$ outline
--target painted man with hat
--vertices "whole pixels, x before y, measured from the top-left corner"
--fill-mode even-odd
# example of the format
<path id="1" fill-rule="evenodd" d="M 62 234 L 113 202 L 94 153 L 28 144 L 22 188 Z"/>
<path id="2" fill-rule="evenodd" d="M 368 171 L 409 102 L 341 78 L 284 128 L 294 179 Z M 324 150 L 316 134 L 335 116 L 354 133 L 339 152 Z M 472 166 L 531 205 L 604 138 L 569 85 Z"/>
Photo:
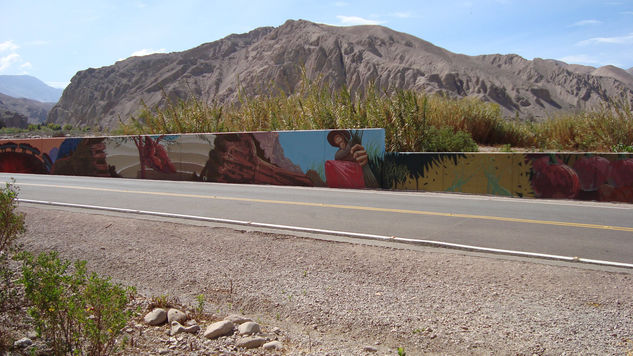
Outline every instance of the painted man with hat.
<path id="1" fill-rule="evenodd" d="M 327 139 L 331 146 L 339 148 L 335 155 L 335 160 L 340 161 L 356 162 L 362 169 L 365 187 L 370 188 L 377 188 L 378 184 L 376 179 L 368 164 L 369 160 L 368 155 L 365 149 L 361 144 L 361 139 L 355 134 L 353 138 L 350 130 L 333 130 L 328 133 Z"/>

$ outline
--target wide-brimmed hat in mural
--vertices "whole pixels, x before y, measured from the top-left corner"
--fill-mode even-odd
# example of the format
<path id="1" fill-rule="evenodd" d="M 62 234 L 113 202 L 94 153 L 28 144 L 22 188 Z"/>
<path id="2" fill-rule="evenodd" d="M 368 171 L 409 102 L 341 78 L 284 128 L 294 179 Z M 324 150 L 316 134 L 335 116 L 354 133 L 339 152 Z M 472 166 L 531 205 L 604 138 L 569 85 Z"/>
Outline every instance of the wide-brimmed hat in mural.
<path id="1" fill-rule="evenodd" d="M 336 135 L 340 135 L 344 137 L 347 142 L 351 139 L 351 133 L 347 130 L 333 130 L 328 133 L 327 138 L 327 139 L 331 146 L 337 147 L 339 146 L 335 143 L 334 138 Z"/>

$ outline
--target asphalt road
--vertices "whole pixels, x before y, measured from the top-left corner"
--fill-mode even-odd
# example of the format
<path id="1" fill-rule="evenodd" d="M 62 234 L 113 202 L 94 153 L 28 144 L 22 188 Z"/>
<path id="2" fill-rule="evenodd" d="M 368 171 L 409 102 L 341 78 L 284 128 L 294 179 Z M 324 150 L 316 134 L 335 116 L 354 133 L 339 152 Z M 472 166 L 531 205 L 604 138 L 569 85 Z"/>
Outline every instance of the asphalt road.
<path id="1" fill-rule="evenodd" d="M 19 198 L 26 199 L 81 204 L 182 214 L 265 223 L 390 236 L 413 239 L 437 241 L 482 247 L 567 256 L 631 264 L 633 260 L 633 205 L 604 203 L 505 198 L 452 194 L 329 189 L 186 182 L 178 182 L 42 175 L 8 174 L 0 173 L 0 182 L 15 178 L 20 190 Z"/>

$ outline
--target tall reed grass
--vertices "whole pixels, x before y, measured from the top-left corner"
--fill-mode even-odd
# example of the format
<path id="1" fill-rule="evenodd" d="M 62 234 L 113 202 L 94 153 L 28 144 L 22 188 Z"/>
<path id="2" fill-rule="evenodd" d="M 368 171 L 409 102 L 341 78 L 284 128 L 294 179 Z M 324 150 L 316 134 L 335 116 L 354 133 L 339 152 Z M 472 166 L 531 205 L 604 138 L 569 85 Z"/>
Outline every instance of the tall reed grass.
<path id="1" fill-rule="evenodd" d="M 536 123 L 504 118 L 499 105 L 474 98 L 453 98 L 443 95 L 433 95 L 407 90 L 379 91 L 373 84 L 360 93 L 351 93 L 347 88 L 333 89 L 321 79 L 311 80 L 304 74 L 297 91 L 289 95 L 272 85 L 257 95 L 247 95 L 240 89 L 236 103 L 222 105 L 215 102 L 207 103 L 195 97 L 173 100 L 163 93 L 163 105 L 151 107 L 144 104 L 139 115 L 122 124 L 117 132 L 127 134 L 145 134 L 172 133 L 325 129 L 384 128 L 386 133 L 386 150 L 394 152 L 446 151 L 450 150 L 465 151 L 477 150 L 477 145 L 499 145 L 539 150 L 555 150 L 610 151 L 617 147 L 633 147 L 633 117 L 631 106 L 619 103 L 591 112 L 561 115 Z"/>

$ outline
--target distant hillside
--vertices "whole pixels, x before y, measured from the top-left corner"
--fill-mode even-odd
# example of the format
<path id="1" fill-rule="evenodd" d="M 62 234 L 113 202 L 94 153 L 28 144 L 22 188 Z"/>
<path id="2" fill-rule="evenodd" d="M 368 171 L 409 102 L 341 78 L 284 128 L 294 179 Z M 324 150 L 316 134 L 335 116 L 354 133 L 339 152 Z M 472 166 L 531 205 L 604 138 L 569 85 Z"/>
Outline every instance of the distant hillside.
<path id="1" fill-rule="evenodd" d="M 20 98 L 15 98 L 4 94 L 0 94 L 0 111 L 4 112 L 17 113 L 27 118 L 29 123 L 37 124 L 46 121 L 47 116 L 54 104 L 50 102 L 46 103 L 28 99 Z"/>
<path id="2" fill-rule="evenodd" d="M 26 75 L 0 75 L 0 93 L 16 98 L 23 98 L 35 100 L 42 102 L 49 102 L 56 103 L 61 97 L 63 90 L 58 88 L 54 88 L 49 86 L 40 80 L 34 77 Z"/>
<path id="3" fill-rule="evenodd" d="M 236 100 L 240 85 L 248 94 L 267 87 L 272 81 L 279 88 L 289 93 L 298 89 L 302 66 L 310 79 L 321 75 L 335 86 L 346 85 L 352 92 L 361 91 L 373 82 L 381 89 L 405 88 L 431 93 L 441 92 L 454 97 L 472 96 L 500 104 L 505 115 L 512 117 L 517 113 L 524 118 L 542 119 L 555 112 L 596 108 L 611 99 L 633 100 L 633 73 L 614 67 L 597 68 L 541 59 L 527 60 L 517 55 L 492 55 L 470 56 L 455 54 L 421 39 L 380 26 L 335 27 L 301 20 L 287 22 L 278 28 L 259 28 L 245 34 L 237 34 L 181 52 L 128 58 L 106 67 L 81 71 L 77 73 L 48 117 L 48 122 L 115 127 L 121 119 L 125 120 L 139 111 L 141 100 L 151 106 L 161 102 L 163 91 L 173 98 L 183 98 L 190 94 L 221 103 Z"/>

